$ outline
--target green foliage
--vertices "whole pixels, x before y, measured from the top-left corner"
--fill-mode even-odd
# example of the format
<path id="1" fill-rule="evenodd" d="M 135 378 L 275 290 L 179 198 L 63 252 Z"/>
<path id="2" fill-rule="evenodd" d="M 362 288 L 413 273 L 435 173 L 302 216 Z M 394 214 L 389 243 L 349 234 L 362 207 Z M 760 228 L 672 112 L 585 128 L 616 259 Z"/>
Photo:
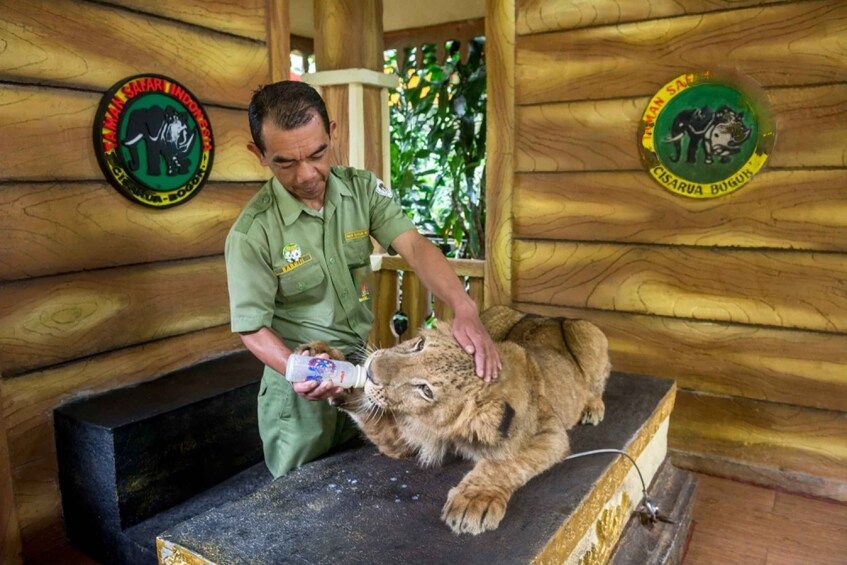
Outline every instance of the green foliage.
<path id="1" fill-rule="evenodd" d="M 391 124 L 391 177 L 393 189 L 397 191 L 401 203 L 421 230 L 450 247 L 449 255 L 459 257 L 484 258 L 485 203 L 484 198 L 485 173 L 486 75 L 483 37 L 472 40 L 467 62 L 461 62 L 457 42 L 447 42 L 444 62 L 438 62 L 436 46 L 431 44 L 419 50 L 407 49 L 402 53 L 386 52 L 386 67 L 400 78 L 400 86 L 391 92 L 390 120 Z M 422 56 L 421 69 L 415 69 L 415 59 Z"/>

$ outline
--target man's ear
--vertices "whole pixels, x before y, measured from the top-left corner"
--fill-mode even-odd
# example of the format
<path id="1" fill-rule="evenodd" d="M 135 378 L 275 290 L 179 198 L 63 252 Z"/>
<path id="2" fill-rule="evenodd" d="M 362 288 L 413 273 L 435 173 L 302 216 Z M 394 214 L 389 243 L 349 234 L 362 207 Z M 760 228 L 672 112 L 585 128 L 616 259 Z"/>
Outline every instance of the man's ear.
<path id="1" fill-rule="evenodd" d="M 246 146 L 248 150 L 254 154 L 263 166 L 267 166 L 265 161 L 265 157 L 263 152 L 256 144 L 252 142 L 248 142 Z"/>
<path id="2" fill-rule="evenodd" d="M 329 126 L 329 134 L 330 142 L 334 141 L 335 139 L 336 126 L 336 122 L 334 121 L 330 121 Z"/>

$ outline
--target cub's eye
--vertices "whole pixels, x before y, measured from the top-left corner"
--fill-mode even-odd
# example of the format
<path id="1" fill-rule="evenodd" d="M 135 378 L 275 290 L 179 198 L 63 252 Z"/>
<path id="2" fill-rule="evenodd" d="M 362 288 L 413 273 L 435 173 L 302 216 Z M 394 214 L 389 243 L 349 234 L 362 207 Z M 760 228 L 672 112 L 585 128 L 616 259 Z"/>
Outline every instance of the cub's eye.
<path id="1" fill-rule="evenodd" d="M 418 352 L 423 350 L 425 342 L 423 338 L 421 338 L 413 345 L 410 351 L 413 352 Z"/>
<path id="2" fill-rule="evenodd" d="M 418 390 L 418 391 L 426 400 L 431 401 L 435 398 L 430 387 L 426 384 L 419 384 L 415 386 Z"/>

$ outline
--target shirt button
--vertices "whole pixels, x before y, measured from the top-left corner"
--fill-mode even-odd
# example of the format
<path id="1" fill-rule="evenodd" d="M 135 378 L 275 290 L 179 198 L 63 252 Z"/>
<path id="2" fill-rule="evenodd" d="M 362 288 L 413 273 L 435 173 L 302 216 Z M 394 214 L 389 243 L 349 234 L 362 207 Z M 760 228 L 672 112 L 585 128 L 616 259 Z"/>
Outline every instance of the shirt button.
<path id="1" fill-rule="evenodd" d="M 335 264 L 335 259 L 336 258 L 332 257 L 328 259 L 330 264 Z"/>
<path id="2" fill-rule="evenodd" d="M 300 282 L 299 284 L 298 282 L 298 289 L 301 290 L 305 288 L 305 284 L 304 282 Z"/>
<path id="3" fill-rule="evenodd" d="M 345 298 L 348 296 L 349 292 L 345 290 L 345 291 L 342 292 L 342 297 Z"/>
<path id="4" fill-rule="evenodd" d="M 268 196 L 264 196 L 262 200 L 263 203 L 269 203 L 270 201 L 270 197 Z"/>

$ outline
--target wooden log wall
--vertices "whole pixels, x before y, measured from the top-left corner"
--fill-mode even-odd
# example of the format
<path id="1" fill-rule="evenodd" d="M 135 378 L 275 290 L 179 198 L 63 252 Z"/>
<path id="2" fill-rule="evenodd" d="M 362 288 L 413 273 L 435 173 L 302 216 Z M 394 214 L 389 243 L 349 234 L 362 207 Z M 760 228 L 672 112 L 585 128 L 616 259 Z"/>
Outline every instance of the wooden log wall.
<path id="1" fill-rule="evenodd" d="M 289 10 L 285 0 L 177 0 L 166 2 L 135 0 L 0 0 L 0 325 L 0 563 L 49 562 L 48 553 L 64 543 L 52 423 L 52 409 L 69 399 L 147 380 L 188 365 L 241 348 L 240 340 L 230 332 L 223 252 L 224 238 L 238 212 L 269 175 L 244 148 L 249 138 L 246 109 L 252 90 L 272 79 L 269 49 L 284 49 L 289 41 L 268 36 L 267 29 L 288 33 L 282 17 Z M 107 184 L 96 163 L 91 134 L 96 109 L 103 93 L 118 80 L 138 73 L 162 73 L 182 82 L 200 99 L 209 114 L 215 138 L 216 153 L 210 181 L 194 199 L 173 209 L 155 210 L 129 201 Z"/>
<path id="2" fill-rule="evenodd" d="M 659 0 L 651 2 L 540 0 L 488 0 L 489 57 L 496 55 L 498 67 L 489 74 L 489 238 L 497 238 L 486 276 L 486 302 L 512 302 L 525 311 L 591 319 L 609 335 L 614 366 L 619 370 L 675 378 L 681 387 L 670 430 L 671 447 L 679 465 L 821 496 L 847 501 L 847 153 L 847 4 L 840 0 L 777 1 L 759 0 Z M 734 67 L 763 86 L 776 118 L 777 142 L 765 170 L 737 192 L 717 199 L 696 200 L 675 196 L 654 182 L 641 166 L 636 139 L 637 124 L 651 95 L 677 75 L 720 67 Z"/>

